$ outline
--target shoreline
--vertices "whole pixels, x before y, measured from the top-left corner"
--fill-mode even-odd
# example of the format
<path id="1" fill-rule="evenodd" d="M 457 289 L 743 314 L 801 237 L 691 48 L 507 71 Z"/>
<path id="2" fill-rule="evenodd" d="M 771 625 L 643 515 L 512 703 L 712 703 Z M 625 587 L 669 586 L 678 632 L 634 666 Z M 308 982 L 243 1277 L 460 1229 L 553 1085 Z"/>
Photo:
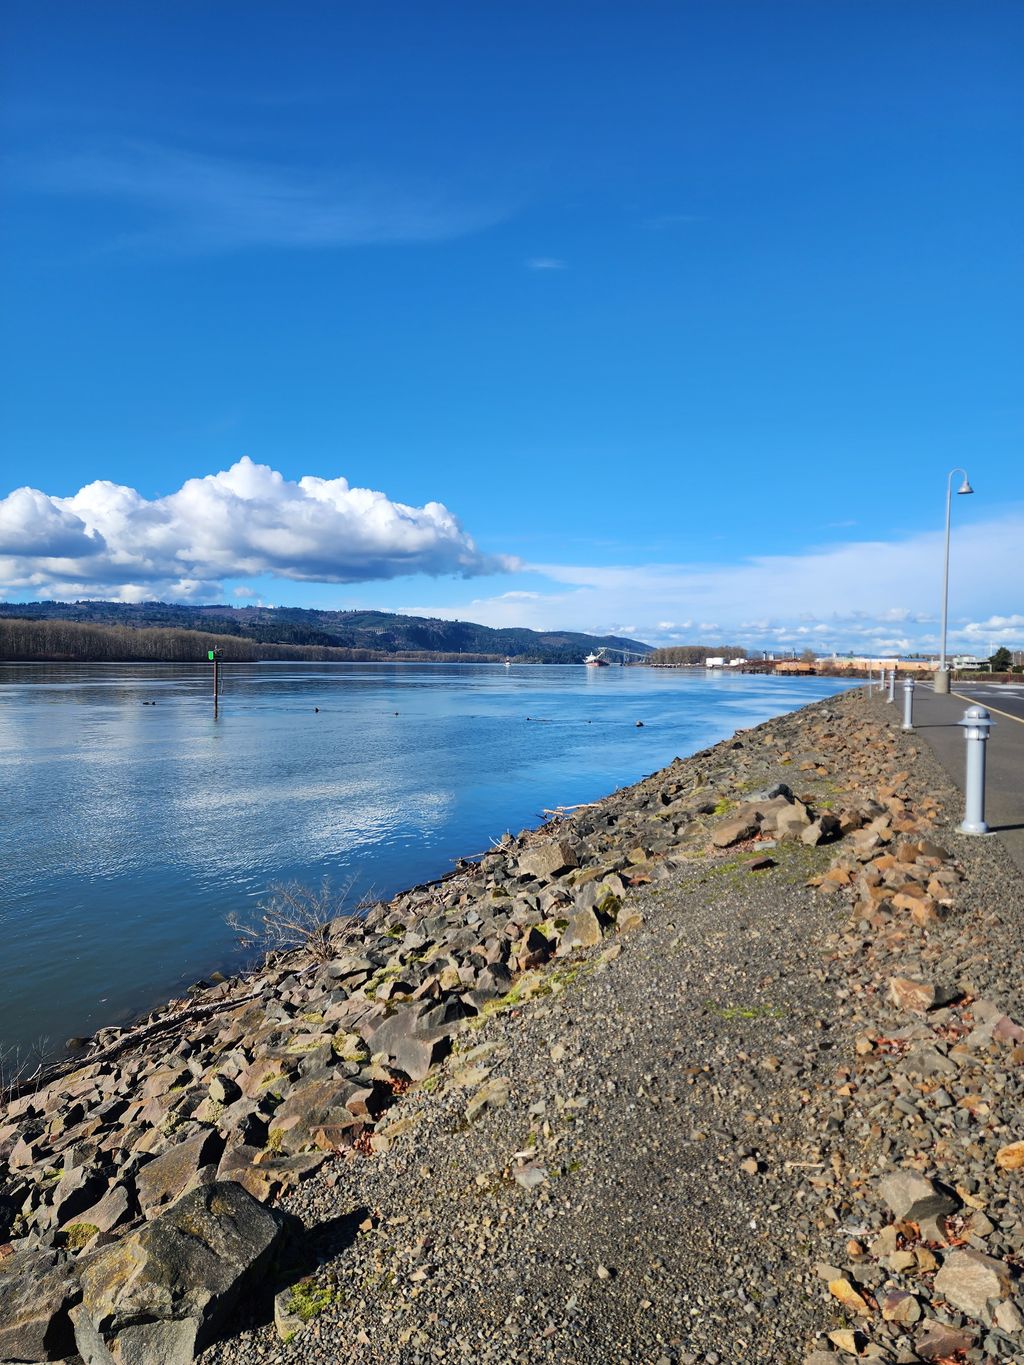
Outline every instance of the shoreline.
<path id="1" fill-rule="evenodd" d="M 879 1174 L 844 1187 L 868 1139 L 855 1136 L 864 1069 L 896 1072 L 925 1029 L 967 1040 L 968 1026 L 1013 1043 L 1012 984 L 998 960 L 976 964 L 974 989 L 925 991 L 931 956 L 942 966 L 948 936 L 968 932 L 960 910 L 965 876 L 984 880 L 993 865 L 1011 910 L 1021 907 L 1020 885 L 991 846 L 959 840 L 954 857 L 931 838 L 951 793 L 915 736 L 901 736 L 881 703 L 854 692 L 828 697 L 737 734 L 491 852 L 336 928 L 318 951 L 300 952 L 157 1013 L 160 1032 L 112 1040 L 118 1051 L 75 1058 L 51 1093 L 22 1094 L 0 1119 L 0 1203 L 12 1256 L 0 1261 L 0 1297 L 22 1275 L 52 1283 L 32 1322 L 77 1338 L 127 1350 L 132 1331 L 131 1287 L 117 1278 L 118 1255 L 199 1203 L 210 1219 L 210 1190 L 241 1186 L 256 1203 L 281 1209 L 271 1240 L 285 1238 L 289 1219 L 301 1218 L 313 1239 L 373 1191 L 388 1212 L 343 1246 L 322 1244 L 317 1266 L 260 1272 L 261 1296 L 277 1292 L 278 1336 L 315 1344 L 326 1333 L 324 1359 L 412 1361 L 433 1337 L 427 1305 L 455 1292 L 444 1271 L 424 1261 L 360 1299 L 346 1277 L 371 1272 L 413 1207 L 452 1184 L 423 1235 L 459 1248 L 462 1224 L 444 1211 L 482 1199 L 515 1246 L 545 1247 L 555 1192 L 594 1162 L 616 1218 L 609 1227 L 584 1200 L 577 1237 L 606 1239 L 586 1290 L 587 1321 L 552 1311 L 549 1358 L 573 1360 L 577 1339 L 598 1353 L 663 1339 L 665 1360 L 710 1360 L 714 1336 L 661 1291 L 619 1304 L 633 1273 L 612 1244 L 646 1201 L 613 1192 L 632 1189 L 628 1153 L 607 1144 L 605 1082 L 678 1106 L 669 1130 L 646 1100 L 630 1122 L 656 1170 L 697 1169 L 691 1201 L 714 1188 L 723 1266 L 742 1250 L 744 1201 L 769 1207 L 791 1260 L 802 1237 L 829 1272 L 825 1295 L 851 1322 L 828 1333 L 808 1359 L 819 1365 L 878 1327 L 876 1360 L 938 1358 L 909 1352 L 925 1330 L 1013 1344 L 1016 1228 L 1003 1217 L 973 1224 L 994 1290 L 973 1319 L 957 1281 L 963 1222 L 930 1228 L 912 1276 L 895 1248 L 830 1236 L 837 1223 L 821 1212 L 837 1200 L 839 1230 Z M 744 1314 L 717 1332 L 720 1347 L 744 1340 L 745 1360 L 795 1359 L 826 1316 L 812 1264 L 782 1273 L 760 1248 L 742 1274 L 776 1300 L 778 1324 Z M 725 1168 L 716 1163 L 698 1111 L 704 1102 L 750 1132 Z M 899 999 L 854 985 L 890 942 L 906 967 Z M 936 1199 L 934 1143 L 922 1169 L 900 1144 L 933 1116 L 925 1090 L 926 1117 L 888 1127 L 893 1152 Z M 206 1302 L 192 1313 L 190 1353 L 225 1332 L 227 1316 Z M 889 1046 L 899 1021 L 869 1028 L 855 1016 L 909 1008 L 909 1050 Z M 592 1009 L 639 1040 L 621 1055 L 588 1020 Z M 211 1360 L 241 1360 L 271 1327 L 213 1346 Z M 704 1272 L 675 1244 L 654 1259 L 680 1259 L 674 1278 L 697 1284 Z M 380 1329 L 340 1355 L 350 1313 Z M 550 1072 L 563 1100 L 529 1100 L 538 1077 Z M 672 1034 L 695 1073 L 656 1056 Z M 835 905 L 853 904 L 853 956 Z M 495 1321 L 492 1360 L 513 1359 Z M 653 1249 L 657 1231 L 645 1223 L 628 1234 Z M 545 1255 L 527 1275 L 548 1294 Z M 493 1284 L 489 1289 L 518 1323 L 520 1310 Z M 538 1349 L 525 1319 L 521 1359 Z M 1008 997 L 979 1013 L 982 990 Z M 650 1013 L 669 1012 L 649 1037 L 643 1032 Z M 172 1312 L 149 1331 L 182 1330 Z M 762 1135 L 761 1105 L 780 1114 Z M 503 1133 L 520 1128 L 514 1160 Z M 907 1226 L 915 1208 L 889 1206 Z M 754 1320 L 763 1340 L 747 1341 Z"/>
<path id="2" fill-rule="evenodd" d="M 255 812 L 255 829 L 270 817 L 275 847 L 264 857 L 253 836 L 247 838 L 255 872 L 230 862 L 221 878 L 220 848 L 209 834 L 193 860 L 175 861 L 161 880 L 145 871 L 149 845 L 174 859 L 173 829 L 164 818 L 140 812 L 137 829 L 123 825 L 108 831 L 101 811 L 88 792 L 80 792 L 90 824 L 86 838 L 104 843 L 125 837 L 126 871 L 103 885 L 90 876 L 91 842 L 67 872 L 56 867 L 51 885 L 42 831 L 50 826 L 44 810 L 34 829 L 23 827 L 27 864 L 35 872 L 15 887 L 14 922 L 26 935 L 12 942 L 12 952 L 28 973 L 7 995 L 0 1048 L 9 1059 L 17 1050 L 33 1069 L 40 1060 L 48 1067 L 65 1058 L 65 1042 L 104 1030 L 130 1028 L 204 979 L 245 972 L 250 960 L 223 923 L 229 912 L 247 913 L 274 883 L 294 880 L 316 885 L 327 868 L 336 886 L 345 886 L 351 867 L 362 871 L 362 885 L 388 897 L 428 878 L 444 875 L 460 856 L 482 849 L 503 829 L 537 824 L 541 806 L 605 798 L 617 781 L 633 781 L 671 757 L 722 735 L 736 723 L 729 700 L 710 700 L 694 709 L 690 694 L 711 685 L 689 679 L 668 680 L 659 689 L 656 677 L 627 679 L 613 678 L 602 688 L 583 687 L 584 668 L 556 670 L 558 679 L 538 666 L 509 670 L 491 666 L 406 665 L 298 665 L 301 675 L 323 669 L 325 681 L 311 685 L 332 690 L 331 676 L 364 670 L 368 678 L 362 686 L 372 690 L 378 674 L 409 679 L 405 689 L 415 691 L 414 673 L 439 677 L 427 693 L 446 687 L 464 698 L 459 709 L 475 712 L 475 693 L 507 692 L 499 708 L 514 715 L 545 708 L 547 694 L 564 689 L 581 697 L 558 703 L 566 730 L 554 736 L 511 736 L 503 748 L 513 750 L 518 767 L 507 784 L 499 773 L 491 780 L 480 764 L 443 787 L 451 790 L 452 819 L 445 814 L 436 838 L 429 829 L 418 831 L 399 810 L 390 829 L 371 831 L 372 846 L 364 836 L 359 809 L 373 794 L 364 780 L 356 793 L 333 817 L 343 833 L 333 846 L 322 841 L 308 849 L 302 842 L 303 825 L 285 788 L 279 813 L 260 803 Z M 207 664 L 199 666 L 191 683 L 179 681 L 168 693 L 160 688 L 181 670 L 158 664 L 134 671 L 128 691 L 121 695 L 115 727 L 129 743 L 137 742 L 131 708 L 145 698 L 160 697 L 161 708 L 139 712 L 145 719 L 160 718 L 156 729 L 145 726 L 140 734 L 177 742 L 203 728 Z M 245 668 L 234 699 L 226 696 L 222 710 L 233 731 L 214 747 L 203 729 L 198 741 L 211 758 L 216 747 L 225 770 L 211 779 L 231 786 L 235 763 L 225 753 L 244 741 L 247 725 L 253 733 L 252 703 L 261 688 L 285 697 L 289 684 L 260 678 L 295 666 L 271 664 Z M 744 713 L 756 718 L 780 706 L 794 706 L 832 685 L 821 682 L 808 688 L 733 679 L 733 689 L 754 698 Z M 68 930 L 80 938 L 80 966 L 65 972 L 56 956 L 30 947 L 48 932 L 60 943 Z M 602 701 L 613 693 L 660 691 L 666 701 L 653 703 L 659 723 L 653 727 L 641 697 L 634 702 L 649 728 L 632 733 L 634 701 Z M 145 791 L 157 799 L 165 781 L 187 784 L 194 778 L 182 768 L 149 776 L 150 761 L 146 759 Z M 287 714 L 276 725 L 286 744 L 293 733 L 304 743 L 320 732 L 298 731 L 310 720 Z M 118 673 L 119 665 L 74 665 L 53 675 L 59 683 L 90 674 Z M 432 790 L 436 779 L 421 766 L 416 777 L 391 784 L 404 791 Z M 462 788 L 486 783 L 487 812 L 478 814 Z M 42 693 L 27 701 L 24 734 L 36 733 Z M 393 722 L 402 728 L 400 744 L 419 743 L 416 717 Z M 330 724 L 346 744 L 344 718 L 318 716 L 317 724 Z M 130 921 L 131 937 L 114 930 L 116 905 Z M 326 710 L 348 709 L 349 701 L 310 697 Z M 673 694 L 684 692 L 681 723 L 671 713 Z M 594 716 L 593 730 L 580 731 L 569 722 Z M 116 955 L 117 971 L 103 955 L 107 942 Z M 464 689 L 459 678 L 475 672 L 482 676 Z M 40 681 L 53 670 L 40 664 L 32 667 Z M 357 831 L 359 842 L 347 848 L 348 829 Z M 292 867 L 290 840 L 302 849 Z M 106 693 L 85 692 L 83 698 L 102 701 Z M 322 849 L 330 860 L 321 867 L 314 861 Z M 406 704 L 396 692 L 394 706 L 406 714 Z M 121 779 L 120 801 L 133 798 Z M 61 905 L 74 906 L 73 919 L 57 909 Z M 321 763 L 321 776 L 329 782 L 334 773 Z M 85 748 L 75 747 L 69 753 L 88 757 Z M 160 942 L 160 952 L 149 951 L 150 942 Z M 556 758 L 546 760 L 544 752 L 554 749 Z M 53 786 L 47 769 L 40 775 Z M 170 893 L 180 874 L 182 885 Z M 714 697 L 733 695 L 717 689 Z M 452 673 L 447 685 L 439 676 Z M 68 994 L 60 993 L 67 977 Z"/>
<path id="3" fill-rule="evenodd" d="M 149 1025 L 156 1024 L 179 1011 L 202 992 L 221 985 L 236 986 L 251 982 L 266 970 L 266 966 L 232 968 L 225 959 L 179 994 L 160 994 L 157 1004 L 124 1013 L 97 1027 L 90 1034 L 69 1034 L 69 1041 L 57 1045 L 63 1054 L 44 1063 L 23 1081 L 13 1084 L 7 1080 L 2 1087 L 12 1098 L 47 1085 L 77 1069 L 86 1062 L 111 1055 L 109 1048 L 114 1045 L 119 1053 L 130 1047 Z M 389 906 L 405 897 L 423 894 L 460 876 L 463 870 L 480 863 L 482 854 L 454 858 L 455 867 L 435 877 L 397 891 L 386 901 L 372 901 L 374 907 Z M 621 797 L 657 773 L 639 777 L 636 781 L 602 794 L 585 805 L 596 805 Z M 542 824 L 525 828 L 520 834 L 541 836 L 556 825 L 561 817 L 556 815 Z M 95 662 L 120 666 L 113 661 L 89 661 L 68 660 L 56 662 L 84 663 Z M 709 750 L 703 749 L 676 760 L 685 762 Z M 168 661 L 135 661 L 164 668 Z M 268 660 L 251 662 L 277 664 L 295 661 Z M 329 661 L 336 664 L 389 661 Z M 101 1036 L 104 1040 L 94 1052 L 89 1049 Z M 798 707 L 781 715 L 792 715 L 805 708 Z M 739 731 L 716 742 L 723 745 Z M 816 698 L 805 706 L 833 698 Z M 546 667 L 551 665 L 531 664 L 519 666 Z M 73 1048 L 68 1045 L 71 1040 L 80 1045 Z M 399 662 L 424 662 L 411 660 L 395 660 Z M 55 662 L 39 660 L 40 665 Z"/>

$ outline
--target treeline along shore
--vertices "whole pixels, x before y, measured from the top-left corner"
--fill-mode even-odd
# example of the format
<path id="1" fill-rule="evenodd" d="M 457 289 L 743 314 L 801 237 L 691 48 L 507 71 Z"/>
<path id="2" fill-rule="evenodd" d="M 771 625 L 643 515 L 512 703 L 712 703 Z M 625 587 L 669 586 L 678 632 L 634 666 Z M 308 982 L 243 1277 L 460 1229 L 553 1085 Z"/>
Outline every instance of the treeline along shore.
<path id="1" fill-rule="evenodd" d="M 190 630 L 155 627 L 106 626 L 61 620 L 0 620 L 0 659 L 16 662 L 143 662 L 192 663 L 206 659 L 208 651 L 217 648 L 225 662 L 295 661 L 352 662 L 381 661 L 496 662 L 499 655 L 420 650 L 383 651 L 366 648 L 284 644 Z"/>
<path id="2" fill-rule="evenodd" d="M 1024 889 L 998 842 L 956 835 L 960 797 L 917 735 L 904 733 L 885 702 L 856 690 L 755 727 L 532 831 L 508 834 L 449 874 L 354 917 L 327 918 L 248 976 L 205 983 L 128 1029 L 104 1028 L 56 1070 L 12 1084 L 0 1115 L 0 1360 L 151 1364 L 242 1365 L 255 1359 L 358 1362 L 652 1361 L 672 1365 L 1024 1362 L 1024 1018 Z"/>
<path id="3" fill-rule="evenodd" d="M 16 653 L 5 657 L 38 658 L 180 660 L 177 651 L 190 649 L 199 636 L 216 636 L 225 658 L 250 659 L 294 658 L 356 660 L 395 658 L 475 661 L 511 658 L 519 662 L 579 663 L 588 652 L 606 647 L 638 658 L 651 648 L 640 641 L 566 631 L 534 631 L 523 628 L 493 628 L 469 622 L 417 617 L 370 610 L 323 610 L 287 607 L 200 605 L 155 602 L 129 603 L 88 600 L 73 602 L 0 603 L 0 625 L 11 624 L 15 633 L 0 635 Z M 77 631 L 76 626 L 99 628 L 100 634 Z M 222 636 L 237 642 L 230 655 Z"/>

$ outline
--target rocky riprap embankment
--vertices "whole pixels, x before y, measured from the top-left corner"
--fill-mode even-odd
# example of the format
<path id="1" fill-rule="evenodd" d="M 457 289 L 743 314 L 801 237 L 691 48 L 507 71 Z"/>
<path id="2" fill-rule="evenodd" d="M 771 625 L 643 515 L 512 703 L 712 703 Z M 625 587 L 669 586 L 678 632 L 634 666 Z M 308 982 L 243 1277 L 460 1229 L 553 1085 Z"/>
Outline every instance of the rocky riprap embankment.
<path id="1" fill-rule="evenodd" d="M 581 1361 L 1024 1361 L 1021 1303 L 1024 1032 L 1012 1018 L 1024 960 L 1024 913 L 1018 880 L 994 848 L 948 835 L 946 779 L 878 703 L 855 693 L 758 727 L 538 831 L 511 838 L 444 881 L 400 896 L 359 923 L 337 921 L 324 953 L 297 951 L 256 975 L 207 988 L 126 1032 L 104 1030 L 75 1068 L 5 1106 L 0 1135 L 0 1360 L 185 1361 L 249 1313 L 244 1335 L 210 1347 L 211 1359 Z"/>

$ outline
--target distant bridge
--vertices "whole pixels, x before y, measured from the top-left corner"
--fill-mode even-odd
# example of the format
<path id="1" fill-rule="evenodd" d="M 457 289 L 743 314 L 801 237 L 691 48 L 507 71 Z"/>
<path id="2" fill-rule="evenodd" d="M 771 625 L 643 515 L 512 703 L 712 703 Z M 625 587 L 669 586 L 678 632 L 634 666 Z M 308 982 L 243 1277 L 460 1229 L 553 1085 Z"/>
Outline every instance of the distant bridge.
<path id="1" fill-rule="evenodd" d="M 604 659 L 610 664 L 612 660 L 606 656 L 617 656 L 618 664 L 639 663 L 646 662 L 648 655 L 642 652 L 619 649 L 612 647 L 601 647 L 594 651 L 593 658 Z"/>

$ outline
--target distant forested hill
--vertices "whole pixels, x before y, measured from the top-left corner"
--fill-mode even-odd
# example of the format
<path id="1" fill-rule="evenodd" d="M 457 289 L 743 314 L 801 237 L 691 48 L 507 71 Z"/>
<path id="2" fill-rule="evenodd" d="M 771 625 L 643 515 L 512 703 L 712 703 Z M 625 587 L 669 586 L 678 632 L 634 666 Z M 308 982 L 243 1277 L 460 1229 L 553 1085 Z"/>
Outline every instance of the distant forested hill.
<path id="1" fill-rule="evenodd" d="M 275 646 L 302 647 L 284 657 L 335 657 L 326 650 L 358 651 L 357 658 L 419 654 L 511 657 L 522 662 L 578 662 L 590 651 L 604 646 L 646 655 L 651 647 L 642 642 L 613 636 L 598 637 L 575 632 L 536 632 L 525 629 L 495 629 L 468 622 L 413 617 L 374 611 L 323 611 L 310 609 L 152 603 L 129 604 L 101 601 L 0 603 L 0 658 L 185 658 L 202 643 L 196 638 L 180 639 L 183 632 L 217 637 L 220 644 L 236 641 L 241 648 L 229 651 L 234 657 L 282 658 Z M 61 631 L 57 624 L 67 622 L 72 628 Z M 167 646 L 166 654 L 160 654 L 162 640 Z M 23 628 L 34 621 L 40 626 Z"/>

